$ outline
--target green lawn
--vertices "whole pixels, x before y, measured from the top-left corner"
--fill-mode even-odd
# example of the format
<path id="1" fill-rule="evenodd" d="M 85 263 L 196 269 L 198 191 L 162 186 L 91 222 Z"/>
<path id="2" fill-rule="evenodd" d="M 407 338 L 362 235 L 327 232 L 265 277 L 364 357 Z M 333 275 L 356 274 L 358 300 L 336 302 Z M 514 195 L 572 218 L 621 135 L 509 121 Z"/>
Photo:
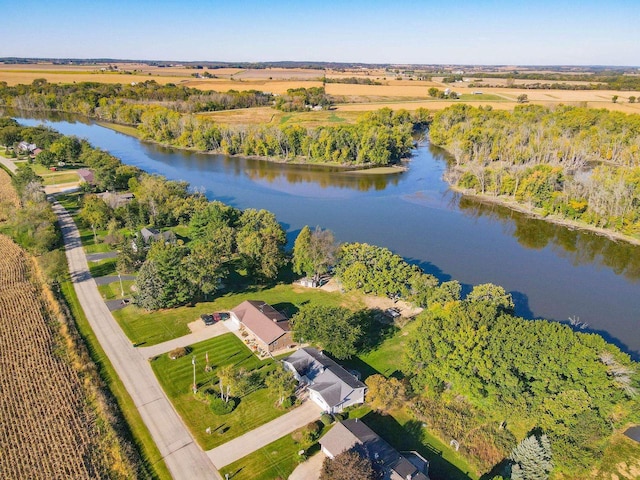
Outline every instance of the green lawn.
<path id="1" fill-rule="evenodd" d="M 123 298 L 121 294 L 121 287 L 120 283 L 117 279 L 116 281 L 106 285 L 102 285 L 98 286 L 98 289 L 104 300 L 108 300 L 119 299 Z M 136 283 L 132 280 L 122 280 L 122 289 L 124 290 L 124 298 L 132 296 L 131 295 L 132 291 L 131 287 Z"/>
<path id="2" fill-rule="evenodd" d="M 117 258 L 108 258 L 96 262 L 90 261 L 88 263 L 90 272 L 93 277 L 98 277 L 110 275 L 117 275 L 116 267 L 117 263 Z"/>
<path id="3" fill-rule="evenodd" d="M 249 371 L 257 370 L 263 377 L 274 368 L 274 360 L 260 361 L 234 334 L 230 333 L 193 345 L 190 354 L 174 361 L 164 354 L 151 361 L 151 365 L 164 390 L 202 448 L 208 450 L 228 441 L 272 420 L 286 412 L 274 406 L 275 399 L 271 396 L 266 388 L 260 388 L 239 399 L 239 403 L 235 410 L 229 414 L 220 416 L 213 413 L 207 403 L 196 398 L 191 391 L 193 376 L 192 358 L 196 357 L 196 381 L 200 391 L 210 390 L 217 391 L 218 386 L 216 373 L 219 367 L 231 364 L 238 368 L 242 367 Z M 213 371 L 205 372 L 205 355 L 207 351 Z M 211 428 L 212 434 L 206 434 L 206 428 Z"/>
<path id="4" fill-rule="evenodd" d="M 187 324 L 198 319 L 202 313 L 211 313 L 217 311 L 227 311 L 235 307 L 243 301 L 251 299 L 264 301 L 272 305 L 276 308 L 290 315 L 296 312 L 300 306 L 308 302 L 319 303 L 327 305 L 339 305 L 345 300 L 345 296 L 339 293 L 329 293 L 321 290 L 298 287 L 290 285 L 276 285 L 278 286 L 261 289 L 255 287 L 242 293 L 225 293 L 213 301 L 197 303 L 194 307 L 183 307 L 149 312 L 133 305 L 113 312 L 118 322 L 131 341 L 137 344 L 154 345 L 189 333 Z"/>
<path id="5" fill-rule="evenodd" d="M 221 475 L 229 474 L 229 478 L 235 480 L 272 480 L 276 478 L 286 479 L 300 462 L 304 458 L 297 454 L 301 448 L 300 445 L 293 440 L 291 434 L 289 434 L 241 459 L 236 461 L 220 470 Z"/>
<path id="6" fill-rule="evenodd" d="M 123 434 L 130 437 L 133 443 L 140 452 L 146 472 L 139 472 L 142 479 L 148 476 L 144 473 L 150 474 L 155 479 L 168 480 L 172 478 L 160 453 L 140 415 L 132 399 L 122 383 L 92 330 L 77 297 L 71 282 L 64 282 L 61 286 L 61 292 L 71 311 L 79 332 L 88 349 L 92 359 L 98 367 L 99 374 L 109 391 L 115 398 L 119 409 L 127 424 L 127 431 Z"/>
<path id="7" fill-rule="evenodd" d="M 72 172 L 66 173 L 60 173 L 42 176 L 43 182 L 45 186 L 50 185 L 73 183 L 79 182 L 80 178 L 77 174 Z"/>

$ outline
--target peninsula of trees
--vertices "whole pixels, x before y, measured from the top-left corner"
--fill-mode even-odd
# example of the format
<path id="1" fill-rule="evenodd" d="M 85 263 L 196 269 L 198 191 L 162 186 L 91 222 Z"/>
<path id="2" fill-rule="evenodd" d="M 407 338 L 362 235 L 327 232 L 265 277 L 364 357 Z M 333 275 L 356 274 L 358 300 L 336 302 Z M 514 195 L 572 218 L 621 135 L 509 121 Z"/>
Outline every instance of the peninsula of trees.
<path id="1" fill-rule="evenodd" d="M 445 177 L 450 184 L 466 192 L 517 203 L 544 216 L 553 216 L 620 233 L 637 239 L 640 233 L 640 115 L 629 115 L 611 111 L 565 106 L 553 110 L 533 105 L 518 106 L 512 112 L 456 105 L 435 114 L 429 133 L 431 142 L 448 150 L 455 157 Z"/>

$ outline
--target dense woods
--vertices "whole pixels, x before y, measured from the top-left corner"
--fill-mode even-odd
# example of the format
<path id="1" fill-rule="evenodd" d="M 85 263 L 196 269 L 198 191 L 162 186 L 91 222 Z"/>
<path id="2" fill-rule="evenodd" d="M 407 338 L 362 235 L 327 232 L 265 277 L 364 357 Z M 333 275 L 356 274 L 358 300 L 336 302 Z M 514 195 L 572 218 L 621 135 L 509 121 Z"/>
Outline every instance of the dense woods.
<path id="1" fill-rule="evenodd" d="M 640 116 L 608 111 L 574 107 L 559 107 L 553 110 L 531 105 L 516 107 L 513 112 L 495 111 L 489 108 L 474 108 L 467 105 L 456 105 L 436 114 L 430 129 L 430 138 L 433 143 L 447 149 L 455 158 L 445 178 L 451 183 L 464 190 L 483 195 L 502 197 L 536 209 L 545 216 L 551 214 L 633 236 L 640 234 Z"/>
<path id="2" fill-rule="evenodd" d="M 428 123 L 428 113 L 423 109 L 412 113 L 402 110 L 396 112 L 386 109 L 363 114 L 355 124 L 323 126 L 312 129 L 308 129 L 299 125 L 226 127 L 205 118 L 191 115 L 182 115 L 160 106 L 150 108 L 143 114 L 138 128 L 144 138 L 180 147 L 234 155 L 255 156 L 289 160 L 347 165 L 387 165 L 395 163 L 408 156 L 413 146 L 413 130 Z"/>
<path id="3" fill-rule="evenodd" d="M 231 127 L 216 123 L 193 112 L 249 107 L 271 104 L 273 97 L 269 94 L 253 91 L 245 92 L 209 93 L 170 84 L 162 86 L 152 81 L 131 85 L 107 85 L 87 82 L 69 85 L 50 84 L 43 80 L 36 80 L 32 84 L 13 87 L 0 83 L 0 105 L 20 109 L 46 111 L 57 110 L 75 113 L 111 122 L 137 126 L 142 138 L 177 147 L 233 155 L 255 156 L 275 159 L 359 166 L 379 166 L 393 164 L 410 155 L 413 144 L 412 132 L 427 125 L 429 118 L 427 110 L 420 109 L 412 113 L 402 110 L 394 112 L 388 109 L 363 114 L 355 125 L 323 126 L 311 129 L 296 125 L 274 126 L 243 126 Z M 307 110 L 314 107 L 326 107 L 330 103 L 322 87 L 292 89 L 276 99 L 275 107 L 287 111 Z"/>
<path id="4" fill-rule="evenodd" d="M 140 116 L 147 106 L 151 104 L 161 105 L 176 112 L 186 113 L 223 110 L 270 105 L 274 96 L 263 92 L 253 91 L 204 92 L 200 90 L 172 84 L 161 85 L 153 80 L 138 83 L 124 84 L 108 84 L 92 82 L 82 82 L 70 84 L 49 83 L 44 79 L 35 80 L 29 85 L 7 86 L 6 82 L 0 82 L 0 106 L 26 110 L 51 111 L 61 111 L 79 114 L 117 123 L 136 124 L 140 122 Z"/>

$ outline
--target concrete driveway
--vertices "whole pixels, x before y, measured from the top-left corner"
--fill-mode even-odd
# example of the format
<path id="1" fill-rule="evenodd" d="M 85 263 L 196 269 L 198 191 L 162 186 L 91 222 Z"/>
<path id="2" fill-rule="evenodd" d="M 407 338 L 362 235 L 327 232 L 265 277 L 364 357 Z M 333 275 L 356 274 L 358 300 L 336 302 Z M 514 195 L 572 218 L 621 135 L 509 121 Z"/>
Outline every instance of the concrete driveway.
<path id="1" fill-rule="evenodd" d="M 226 326 L 227 321 L 219 321 L 213 325 L 205 327 L 205 328 L 193 333 L 155 345 L 147 347 L 137 347 L 140 354 L 145 358 L 151 358 L 170 351 L 176 348 L 189 346 L 199 342 L 231 332 Z"/>
<path id="2" fill-rule="evenodd" d="M 323 463 L 326 457 L 322 452 L 318 452 L 313 456 L 299 465 L 295 469 L 288 478 L 288 480 L 319 480 Z"/>
<path id="3" fill-rule="evenodd" d="M 313 402 L 308 400 L 290 412 L 272 421 L 222 445 L 206 452 L 213 463 L 219 469 L 236 461 L 271 443 L 276 440 L 313 421 L 319 419 L 322 412 L 321 408 Z"/>

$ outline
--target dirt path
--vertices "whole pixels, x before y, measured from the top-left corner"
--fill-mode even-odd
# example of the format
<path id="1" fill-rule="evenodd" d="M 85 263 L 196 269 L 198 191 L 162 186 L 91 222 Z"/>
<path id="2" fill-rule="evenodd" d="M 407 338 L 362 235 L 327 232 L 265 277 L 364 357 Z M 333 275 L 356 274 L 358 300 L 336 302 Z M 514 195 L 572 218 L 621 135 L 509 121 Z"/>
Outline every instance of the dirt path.
<path id="1" fill-rule="evenodd" d="M 54 210 L 58 216 L 63 237 L 72 280 L 81 305 L 96 336 L 139 411 L 142 418 L 153 438 L 173 478 L 183 480 L 221 478 L 206 454 L 197 445 L 165 395 L 152 371 L 149 362 L 143 359 L 119 327 L 99 294 L 95 281 L 89 273 L 86 257 L 80 241 L 79 233 L 73 220 L 68 213 L 58 202 L 53 202 Z"/>

